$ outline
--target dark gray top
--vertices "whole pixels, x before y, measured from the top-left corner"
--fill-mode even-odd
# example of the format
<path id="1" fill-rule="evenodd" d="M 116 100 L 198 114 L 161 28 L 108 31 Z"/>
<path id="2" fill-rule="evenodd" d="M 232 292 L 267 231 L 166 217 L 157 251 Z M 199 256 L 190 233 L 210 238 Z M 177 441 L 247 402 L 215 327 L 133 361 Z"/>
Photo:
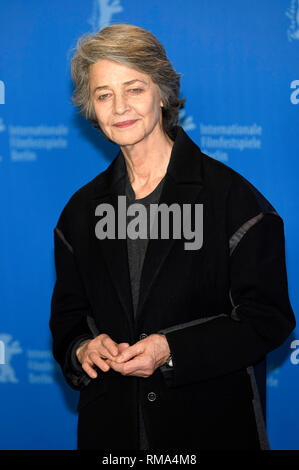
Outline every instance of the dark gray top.
<path id="1" fill-rule="evenodd" d="M 138 199 L 135 198 L 135 194 L 129 179 L 128 174 L 126 174 L 126 182 L 125 189 L 127 200 L 127 208 L 134 203 L 142 204 L 145 207 L 147 215 L 147 239 L 138 238 L 134 240 L 127 237 L 128 258 L 129 264 L 131 283 L 134 312 L 134 316 L 136 316 L 139 294 L 140 277 L 141 277 L 142 268 L 150 235 L 150 225 L 149 208 L 150 204 L 158 204 L 162 190 L 165 177 L 164 177 L 152 192 L 144 198 Z M 127 216 L 127 224 L 137 216 L 133 216 Z"/>
<path id="2" fill-rule="evenodd" d="M 154 203 L 158 204 L 161 193 L 165 177 L 160 182 L 152 192 L 144 198 L 136 199 L 134 191 L 132 187 L 127 172 L 126 177 L 126 184 L 125 189 L 127 200 L 127 208 L 130 204 L 137 203 L 141 204 L 146 208 L 147 218 L 147 238 L 144 239 L 140 238 L 132 239 L 127 236 L 128 259 L 129 263 L 130 274 L 132 293 L 134 312 L 134 317 L 136 317 L 137 306 L 138 304 L 140 280 L 143 263 L 146 252 L 150 231 L 149 206 Z M 145 450 L 149 450 L 149 447 L 144 424 L 140 403 L 139 399 L 139 425 L 140 449 Z M 132 219 L 136 216 L 127 216 L 127 225 Z"/>

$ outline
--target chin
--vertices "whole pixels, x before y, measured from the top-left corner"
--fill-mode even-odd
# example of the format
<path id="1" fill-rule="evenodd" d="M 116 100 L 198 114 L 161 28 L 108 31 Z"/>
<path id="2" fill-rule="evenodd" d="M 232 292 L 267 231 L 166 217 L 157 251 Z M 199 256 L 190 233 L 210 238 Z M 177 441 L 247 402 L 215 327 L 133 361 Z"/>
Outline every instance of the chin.
<path id="1" fill-rule="evenodd" d="M 116 143 L 119 145 L 123 146 L 128 145 L 133 145 L 139 142 L 145 138 L 144 134 L 139 132 L 137 133 L 132 132 L 132 133 L 128 130 L 125 132 L 119 133 L 119 136 L 117 132 L 118 131 L 112 133 L 110 139 L 111 139 Z"/>
<path id="2" fill-rule="evenodd" d="M 142 139 L 143 138 L 139 139 L 120 138 L 116 138 L 112 140 L 117 144 L 121 146 L 129 146 L 134 145 L 141 141 Z"/>

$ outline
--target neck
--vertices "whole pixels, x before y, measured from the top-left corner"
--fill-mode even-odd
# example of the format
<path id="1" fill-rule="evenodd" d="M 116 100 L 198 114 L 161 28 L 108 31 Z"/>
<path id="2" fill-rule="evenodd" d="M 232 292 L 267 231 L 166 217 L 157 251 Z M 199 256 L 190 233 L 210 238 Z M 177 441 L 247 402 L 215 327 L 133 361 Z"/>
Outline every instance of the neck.
<path id="1" fill-rule="evenodd" d="M 134 145 L 126 146 L 121 146 L 122 153 L 124 155 L 131 184 L 135 182 L 135 185 L 146 185 L 153 181 L 163 178 L 166 173 L 171 154 L 172 149 L 174 142 L 157 126 L 147 137 Z"/>

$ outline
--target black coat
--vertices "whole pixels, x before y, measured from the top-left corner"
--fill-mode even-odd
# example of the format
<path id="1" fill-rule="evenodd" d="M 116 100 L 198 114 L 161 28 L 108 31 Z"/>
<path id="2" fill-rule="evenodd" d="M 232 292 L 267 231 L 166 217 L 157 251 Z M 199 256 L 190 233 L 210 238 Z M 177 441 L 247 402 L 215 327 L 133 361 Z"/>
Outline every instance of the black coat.
<path id="1" fill-rule="evenodd" d="M 283 221 L 272 206 L 247 180 L 227 166 L 202 153 L 179 125 L 159 203 L 203 204 L 203 246 L 198 250 L 184 250 L 185 239 L 149 240 L 141 278 L 137 316 L 134 322 L 126 239 L 98 239 L 95 234 L 95 226 L 100 217 L 94 216 L 97 205 L 104 202 L 112 204 L 117 210 L 117 195 L 124 194 L 126 164 L 121 151 L 107 169 L 74 194 L 63 210 L 55 230 L 55 256 L 57 279 L 53 294 L 50 325 L 53 336 L 53 353 L 71 387 L 80 390 L 78 432 L 78 449 L 138 449 L 138 396 L 141 402 L 150 449 L 249 449 L 268 448 L 260 399 L 264 377 L 255 380 L 259 364 L 263 364 L 267 353 L 281 345 L 295 327 L 295 318 L 289 301 L 285 261 Z M 85 373 L 75 372 L 70 362 L 70 351 L 77 340 L 105 333 L 115 341 L 133 344 L 143 336 L 158 332 L 165 333 L 173 356 L 174 369 L 173 382 L 170 386 L 159 368 L 148 378 L 125 376 L 112 370 L 99 373 L 96 379 L 88 380 Z"/>

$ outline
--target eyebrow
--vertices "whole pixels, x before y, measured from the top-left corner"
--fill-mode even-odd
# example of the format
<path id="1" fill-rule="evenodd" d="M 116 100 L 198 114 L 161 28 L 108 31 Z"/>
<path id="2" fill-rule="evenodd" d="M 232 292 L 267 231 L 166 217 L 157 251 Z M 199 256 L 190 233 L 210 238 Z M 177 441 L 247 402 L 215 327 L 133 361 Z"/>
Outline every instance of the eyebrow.
<path id="1" fill-rule="evenodd" d="M 141 82 L 147 85 L 149 84 L 145 81 L 140 79 L 132 79 L 134 80 L 127 81 L 122 84 L 123 85 L 130 85 L 136 82 Z M 94 93 L 98 90 L 106 89 L 110 87 L 107 85 L 103 85 L 105 86 L 98 86 L 93 90 L 93 94 Z"/>

